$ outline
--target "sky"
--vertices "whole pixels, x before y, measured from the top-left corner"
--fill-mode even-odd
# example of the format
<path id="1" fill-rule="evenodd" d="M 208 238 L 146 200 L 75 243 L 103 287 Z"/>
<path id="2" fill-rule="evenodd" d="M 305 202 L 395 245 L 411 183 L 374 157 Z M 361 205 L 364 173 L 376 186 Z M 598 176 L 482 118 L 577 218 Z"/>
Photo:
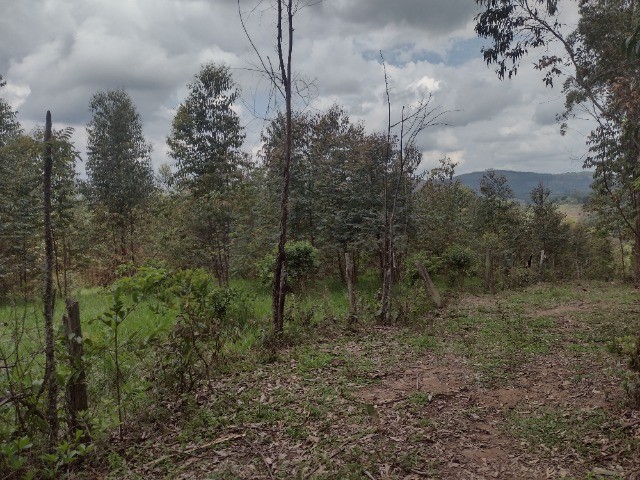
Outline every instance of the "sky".
<path id="1" fill-rule="evenodd" d="M 478 8 L 473 0 L 306 0 L 309 5 L 295 12 L 293 64 L 296 78 L 309 87 L 294 107 L 316 114 L 336 103 L 345 109 L 353 122 L 363 122 L 367 131 L 385 131 L 387 111 L 384 72 L 380 59 L 381 50 L 386 61 L 393 120 L 398 120 L 403 106 L 415 105 L 420 99 L 432 94 L 431 106 L 445 115 L 440 118 L 444 124 L 427 129 L 416 140 L 423 153 L 422 169 L 433 168 L 444 155 L 458 163 L 456 174 L 491 168 L 556 173 L 581 170 L 589 123 L 573 121 L 566 136 L 561 136 L 554 117 L 564 109 L 561 89 L 544 87 L 541 74 L 531 67 L 534 58 L 526 59 L 515 79 L 501 81 L 481 57 L 482 42 L 472 31 Z M 0 0 L 0 73 L 7 82 L 0 95 L 18 111 L 18 118 L 26 130 L 44 123 L 45 111 L 51 110 L 55 128 L 74 127 L 76 147 L 84 154 L 86 150 L 86 125 L 91 116 L 88 107 L 91 96 L 102 89 L 126 88 L 141 115 L 146 139 L 152 144 L 152 164 L 172 163 L 165 145 L 175 111 L 188 92 L 187 87 L 204 62 L 226 63 L 242 92 L 242 102 L 236 107 L 247 135 L 244 148 L 255 155 L 260 149 L 260 133 L 266 125 L 264 118 L 274 114 L 273 107 L 268 110 L 269 81 L 256 70 L 259 61 L 241 26 L 237 0 Z M 275 0 L 239 0 L 247 28 L 260 54 L 275 63 Z M 575 2 L 566 3 L 569 10 L 563 13 L 569 28 L 576 23 Z"/>

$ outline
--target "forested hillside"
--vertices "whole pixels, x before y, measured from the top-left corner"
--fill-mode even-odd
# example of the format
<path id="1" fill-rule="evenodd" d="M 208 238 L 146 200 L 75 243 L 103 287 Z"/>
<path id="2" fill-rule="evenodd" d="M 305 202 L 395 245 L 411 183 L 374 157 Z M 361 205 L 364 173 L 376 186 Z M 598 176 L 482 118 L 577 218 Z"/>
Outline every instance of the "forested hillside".
<path id="1" fill-rule="evenodd" d="M 638 478 L 640 474 L 640 342 L 638 317 L 640 274 L 640 121 L 638 5 L 633 1 L 586 0 L 575 10 L 577 25 L 567 27 L 559 12 L 561 0 L 475 0 L 480 13 L 469 20 L 484 43 L 481 55 L 500 80 L 513 78 L 530 54 L 547 87 L 562 82 L 566 110 L 559 116 L 563 133 L 576 115 L 588 112 L 595 123 L 586 140 L 585 172 L 554 175 L 489 169 L 457 177 L 454 151 L 428 163 L 423 138 L 446 146 L 451 110 L 438 104 L 438 84 L 417 79 L 405 93 L 397 85 L 399 53 L 377 53 L 385 124 L 359 117 L 336 98 L 333 103 L 311 102 L 315 84 L 299 77 L 295 47 L 306 38 L 293 25 L 319 3 L 281 0 L 237 12 L 251 64 L 246 69 L 267 85 L 267 118 L 242 119 L 241 109 L 253 101 L 236 80 L 242 72 L 221 61 L 200 61 L 172 110 L 159 109 L 172 119 L 161 154 L 152 148 L 138 104 L 128 89 L 111 80 L 87 97 L 86 149 L 75 141 L 79 133 L 42 105 L 44 126 L 27 127 L 10 101 L 18 90 L 0 77 L 0 478 L 262 478 L 266 479 L 571 478 Z M 256 12 L 268 19 L 270 45 L 255 41 L 247 22 Z M 558 200 L 580 204 L 588 215 L 565 218 Z M 256 121 L 262 126 L 257 148 L 246 141 Z M 155 155 L 166 155 L 169 162 L 154 166 Z"/>
<path id="2" fill-rule="evenodd" d="M 497 169 L 496 173 L 505 177 L 509 185 L 512 189 L 514 198 L 525 203 L 531 203 L 530 191 L 541 183 L 551 191 L 550 199 L 565 203 L 587 203 L 593 181 L 593 172 L 575 172 L 560 174 L 539 173 L 531 172 L 522 172 Z M 479 193 L 483 172 L 472 172 L 464 174 L 456 175 L 455 179 L 460 181 L 464 185 Z"/>

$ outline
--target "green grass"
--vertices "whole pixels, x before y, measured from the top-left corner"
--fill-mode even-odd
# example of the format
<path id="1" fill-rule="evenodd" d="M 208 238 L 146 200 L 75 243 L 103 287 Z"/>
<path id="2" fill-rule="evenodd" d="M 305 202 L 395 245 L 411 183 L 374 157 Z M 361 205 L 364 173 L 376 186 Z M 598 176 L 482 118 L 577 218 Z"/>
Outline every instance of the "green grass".
<path id="1" fill-rule="evenodd" d="M 504 428 L 510 434 L 525 441 L 534 451 L 539 452 L 541 446 L 548 452 L 564 453 L 574 451 L 587 458 L 597 456 L 601 451 L 602 445 L 599 439 L 606 434 L 609 441 L 616 441 L 630 444 L 634 443 L 618 429 L 610 427 L 617 422 L 607 412 L 601 409 L 596 409 L 588 411 L 573 411 L 550 407 L 542 407 L 536 410 L 524 409 L 516 409 L 509 414 Z"/>
<path id="2" fill-rule="evenodd" d="M 106 311 L 110 305 L 111 297 L 108 291 L 100 288 L 80 290 L 75 296 L 79 303 L 82 329 L 84 338 L 92 340 L 102 338 L 104 333 L 104 325 L 94 319 Z M 25 342 L 24 348 L 35 345 L 37 341 L 43 339 L 43 302 L 33 301 L 26 304 L 6 305 L 0 306 L 0 324 L 14 327 L 19 323 L 24 322 L 24 329 L 33 334 L 24 338 Z M 167 311 L 161 314 L 154 312 L 151 304 L 142 303 L 123 323 L 121 327 L 121 333 L 126 337 L 135 332 L 144 336 L 149 335 L 158 329 L 165 329 L 171 326 L 175 320 L 175 312 Z M 62 317 L 65 312 L 64 299 L 57 298 L 55 303 L 54 320 L 54 328 L 62 333 Z M 12 340 L 6 336 L 10 328 L 4 328 L 5 335 L 0 336 L 0 345 L 6 345 Z"/>
<path id="3" fill-rule="evenodd" d="M 452 337 L 453 349 L 470 358 L 482 376 L 482 380 L 489 384 L 510 379 L 517 369 L 535 356 L 547 354 L 557 341 L 557 335 L 552 328 L 555 324 L 553 320 L 543 317 L 531 318 L 512 310 L 508 305 L 499 305 L 493 309 L 483 308 L 481 315 L 469 317 L 463 316 L 449 320 L 447 326 Z"/>
<path id="4" fill-rule="evenodd" d="M 137 350 L 134 342 L 123 351 L 127 409 L 133 421 L 148 425 L 173 424 L 179 433 L 174 438 L 187 450 L 192 443 L 204 443 L 220 437 L 229 427 L 281 431 L 291 443 L 315 443 L 308 465 L 326 464 L 329 478 L 363 478 L 365 468 L 373 473 L 376 462 L 390 462 L 405 471 L 429 469 L 429 460 L 422 457 L 423 452 L 364 451 L 356 439 L 379 428 L 354 393 L 362 386 L 382 385 L 387 377 L 425 358 L 446 359 L 446 355 L 463 354 L 484 385 L 497 386 L 517 377 L 531 362 L 562 350 L 576 355 L 594 351 L 628 355 L 638 325 L 636 297 L 632 289 L 608 284 L 585 284 L 586 292 L 576 286 L 537 285 L 523 290 L 476 297 L 477 304 L 462 302 L 436 314 L 416 287 L 400 286 L 396 305 L 416 307 L 397 320 L 396 328 L 374 325 L 372 306 L 379 282 L 372 276 L 364 278 L 358 289 L 363 310 L 356 326 L 347 325 L 347 301 L 343 285 L 337 281 L 318 282 L 311 291 L 291 294 L 287 301 L 286 343 L 281 346 L 275 361 L 267 362 L 264 345 L 271 326 L 271 293 L 252 281 L 233 281 L 231 286 L 240 292 L 242 300 L 230 314 L 242 325 L 224 345 L 221 364 L 215 365 L 206 399 L 182 396 L 178 407 L 157 405 L 147 411 L 150 402 L 163 403 L 146 391 L 145 375 L 157 368 L 155 349 Z M 509 412 L 505 432 L 534 446 L 550 449 L 573 449 L 586 456 L 594 454 L 597 444 L 584 440 L 594 432 L 606 431 L 612 420 L 605 411 L 565 411 L 560 408 L 516 409 Z M 111 432 L 115 423 L 113 395 L 113 366 L 108 353 L 89 350 L 92 412 Z M 99 322 L 87 322 L 108 308 L 110 299 L 107 291 L 96 289 L 78 292 L 85 336 L 96 344 L 108 340 L 106 327 Z M 135 331 L 147 336 L 158 328 L 169 329 L 175 320 L 175 312 L 154 313 L 153 304 L 142 304 L 122 326 L 125 342 Z M 413 391 L 397 408 L 423 429 L 415 436 L 436 428 L 437 420 L 423 415 L 434 406 L 429 394 Z M 36 302 L 23 306 L 29 327 L 35 331 L 34 342 L 41 341 L 41 305 Z M 354 442 L 340 454 L 341 463 L 334 467 L 328 455 L 345 440 L 331 430 L 338 424 Z M 549 310 L 567 305 L 578 307 L 587 298 L 589 310 L 555 314 Z M 0 322 L 14 322 L 19 310 L 0 306 Z M 126 454 L 121 466 L 113 456 L 114 472 L 123 473 L 136 460 Z M 162 470 L 175 474 L 177 466 L 167 463 Z M 566 319 L 580 319 L 566 332 Z M 266 439 L 249 435 L 247 439 L 255 444 Z M 61 302 L 57 303 L 56 322 L 62 315 Z"/>

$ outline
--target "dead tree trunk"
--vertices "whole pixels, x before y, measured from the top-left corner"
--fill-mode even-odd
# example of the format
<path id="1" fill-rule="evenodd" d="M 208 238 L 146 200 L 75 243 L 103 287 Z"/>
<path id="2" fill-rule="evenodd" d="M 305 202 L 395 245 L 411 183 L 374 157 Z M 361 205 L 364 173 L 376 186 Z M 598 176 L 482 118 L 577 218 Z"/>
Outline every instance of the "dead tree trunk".
<path id="1" fill-rule="evenodd" d="M 384 228 L 383 251 L 381 256 L 382 270 L 382 284 L 381 307 L 379 314 L 379 319 L 385 324 L 389 324 L 391 317 L 391 293 L 392 273 L 391 268 L 393 241 L 393 212 L 389 212 L 389 175 L 392 158 L 391 135 L 391 105 L 386 67 L 381 51 L 380 55 L 383 62 L 388 115 L 387 132 L 387 149 L 385 161 L 384 196 Z"/>
<path id="2" fill-rule="evenodd" d="M 67 342 L 67 347 L 70 361 L 71 377 L 67 385 L 67 400 L 69 412 L 69 428 L 72 436 L 76 430 L 82 430 L 84 433 L 84 440 L 89 440 L 89 433 L 84 422 L 80 423 L 81 414 L 88 409 L 88 401 L 85 369 L 83 359 L 83 340 L 81 328 L 79 306 L 78 302 L 67 298 L 66 304 L 67 312 L 63 317 Z"/>
<path id="3" fill-rule="evenodd" d="M 634 202 L 636 215 L 635 219 L 634 240 L 634 271 L 633 276 L 635 285 L 640 285 L 640 201 L 638 198 L 640 195 L 640 193 L 636 192 L 634 194 Z"/>
<path id="4" fill-rule="evenodd" d="M 292 143 L 292 81 L 291 77 L 292 65 L 293 31 L 293 0 L 288 0 L 286 5 L 288 24 L 288 35 L 287 56 L 285 60 L 283 45 L 283 0 L 278 0 L 277 44 L 280 72 L 280 81 L 284 89 L 286 110 L 285 131 L 285 155 L 283 173 L 283 180 L 280 207 L 280 230 L 273 285 L 272 300 L 274 335 L 278 337 L 282 336 L 284 321 L 284 312 L 286 292 L 285 249 L 287 234 L 288 208 Z"/>
<path id="5" fill-rule="evenodd" d="M 541 279 L 544 277 L 544 273 L 546 260 L 545 250 L 544 249 L 540 251 L 539 268 L 539 275 Z"/>
<path id="6" fill-rule="evenodd" d="M 46 415 L 49 428 L 49 448 L 53 449 L 57 443 L 58 431 L 57 398 L 58 392 L 56 376 L 54 336 L 53 322 L 54 304 L 53 275 L 54 253 L 51 219 L 51 199 L 52 155 L 52 126 L 51 113 L 47 110 L 44 141 L 45 145 L 44 172 L 44 224 L 45 246 L 45 275 L 44 312 L 46 345 L 45 350 L 45 380 L 43 384 L 47 389 L 47 398 Z"/>

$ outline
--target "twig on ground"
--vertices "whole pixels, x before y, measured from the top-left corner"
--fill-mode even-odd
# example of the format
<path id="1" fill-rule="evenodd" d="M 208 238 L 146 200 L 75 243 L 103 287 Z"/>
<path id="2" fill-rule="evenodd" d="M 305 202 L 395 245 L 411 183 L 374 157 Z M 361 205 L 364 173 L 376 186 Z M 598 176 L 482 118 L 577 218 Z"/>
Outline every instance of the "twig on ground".
<path id="1" fill-rule="evenodd" d="M 150 462 L 146 463 L 143 467 L 145 469 L 149 468 L 163 461 L 176 456 L 186 455 L 190 455 L 194 456 L 194 452 L 205 449 L 212 446 L 222 443 L 240 438 L 244 438 L 246 436 L 243 434 L 236 434 L 232 435 L 228 435 L 202 445 L 199 445 L 186 450 L 173 452 L 160 457 L 155 459 Z"/>
<path id="2" fill-rule="evenodd" d="M 640 420 L 635 420 L 635 421 L 627 423 L 623 425 L 618 429 L 620 430 L 625 430 L 633 427 L 640 424 Z"/>
<path id="3" fill-rule="evenodd" d="M 267 469 L 269 476 L 272 480 L 276 480 L 273 474 L 271 466 L 267 461 L 263 453 L 250 442 L 245 438 L 244 439 L 245 443 L 256 453 L 258 453 Z"/>
<path id="4" fill-rule="evenodd" d="M 346 446 L 350 443 L 351 439 L 346 440 L 348 441 L 343 442 L 343 444 L 328 457 L 328 460 L 332 459 L 340 453 L 345 450 Z M 304 480 L 306 480 L 310 478 L 320 467 L 320 465 L 318 465 L 312 470 L 304 476 Z"/>

